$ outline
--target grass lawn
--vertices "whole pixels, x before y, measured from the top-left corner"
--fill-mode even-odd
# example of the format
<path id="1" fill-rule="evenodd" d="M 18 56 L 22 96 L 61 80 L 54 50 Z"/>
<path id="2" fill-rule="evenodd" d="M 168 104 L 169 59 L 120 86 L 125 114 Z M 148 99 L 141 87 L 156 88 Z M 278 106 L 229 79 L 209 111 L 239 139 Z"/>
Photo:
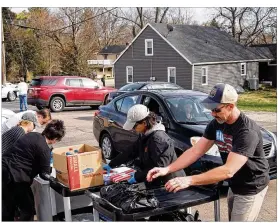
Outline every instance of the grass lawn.
<path id="1" fill-rule="evenodd" d="M 266 88 L 255 91 L 247 91 L 239 95 L 238 105 L 239 109 L 243 110 L 252 111 L 260 111 L 273 112 L 277 112 L 277 89 L 275 88 Z"/>

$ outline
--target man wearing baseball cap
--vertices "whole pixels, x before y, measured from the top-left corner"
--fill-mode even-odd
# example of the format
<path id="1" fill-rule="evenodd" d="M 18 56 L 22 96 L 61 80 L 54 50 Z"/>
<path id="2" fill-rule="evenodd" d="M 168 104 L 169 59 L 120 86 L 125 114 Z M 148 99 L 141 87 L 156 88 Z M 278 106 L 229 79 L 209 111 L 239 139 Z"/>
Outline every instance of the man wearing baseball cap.
<path id="1" fill-rule="evenodd" d="M 164 176 L 174 171 L 188 167 L 207 152 L 211 148 L 213 144 L 217 145 L 224 164 L 218 167 L 201 174 L 173 179 L 167 182 L 165 186 L 168 191 L 175 192 L 190 186 L 213 184 L 227 179 L 229 183 L 229 190 L 227 198 L 228 202 L 228 213 L 230 221 L 256 221 L 258 215 L 268 188 L 269 178 L 269 164 L 264 156 L 262 135 L 259 127 L 256 123 L 241 112 L 236 106 L 238 95 L 235 89 L 230 85 L 221 83 L 214 86 L 207 98 L 202 101 L 203 105 L 210 110 L 212 115 L 215 119 L 210 122 L 200 140 L 189 149 L 184 152 L 176 161 L 167 167 L 163 168 L 155 168 L 150 171 L 147 176 L 147 180 L 150 181 L 160 176 Z"/>
<path id="2" fill-rule="evenodd" d="M 173 140 L 166 134 L 164 125 L 157 121 L 157 117 L 155 113 L 151 112 L 145 105 L 138 104 L 131 107 L 128 111 L 127 115 L 127 119 L 123 127 L 124 129 L 129 131 L 134 130 L 140 135 L 138 139 L 131 148 L 128 148 L 125 152 L 120 154 L 112 160 L 109 164 L 104 165 L 104 169 L 108 171 L 112 168 L 116 167 L 135 159 L 139 157 L 139 161 L 135 164 L 137 168 L 136 173 L 127 181 L 130 183 L 142 182 L 146 182 L 146 177 L 149 170 L 156 166 L 160 166 L 162 167 L 167 166 L 171 163 L 177 159 L 174 147 Z M 185 176 L 184 170 L 180 170 L 172 173 L 162 178 L 158 179 L 151 183 L 151 186 L 159 186 L 165 183 L 172 178 Z"/>

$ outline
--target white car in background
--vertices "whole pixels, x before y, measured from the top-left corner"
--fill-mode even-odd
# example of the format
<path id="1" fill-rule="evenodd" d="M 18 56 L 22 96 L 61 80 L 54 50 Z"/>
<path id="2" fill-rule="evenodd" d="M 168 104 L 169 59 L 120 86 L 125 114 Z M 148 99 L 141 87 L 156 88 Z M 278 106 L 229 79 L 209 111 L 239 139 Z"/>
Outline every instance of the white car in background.
<path id="1" fill-rule="evenodd" d="M 1 124 L 5 123 L 7 119 L 8 119 L 14 115 L 17 114 L 11 110 L 3 108 L 2 107 L 1 122 L 2 120 Z"/>
<path id="2" fill-rule="evenodd" d="M 13 101 L 17 98 L 18 94 L 18 86 L 10 83 L 6 83 L 5 85 L 2 85 L 2 100 L 6 100 Z"/>

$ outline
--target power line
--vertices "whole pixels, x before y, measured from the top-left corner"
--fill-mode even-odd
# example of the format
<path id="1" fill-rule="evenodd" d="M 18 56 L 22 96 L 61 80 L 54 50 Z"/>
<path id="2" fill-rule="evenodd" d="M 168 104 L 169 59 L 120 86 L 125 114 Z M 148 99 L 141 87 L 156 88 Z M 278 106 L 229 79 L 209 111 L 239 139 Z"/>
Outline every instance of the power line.
<path id="1" fill-rule="evenodd" d="M 111 9 L 96 15 L 88 18 L 79 22 L 71 24 L 72 25 L 68 25 L 64 27 L 54 30 L 50 31 L 51 30 L 44 30 L 39 28 L 27 26 L 15 24 L 10 23 L 10 25 L 16 26 L 20 28 L 29 29 L 31 29 L 41 31 L 49 31 L 43 34 L 46 35 L 59 31 L 63 30 L 74 25 L 75 25 L 86 22 L 86 21 L 90 20 L 107 13 L 112 11 L 118 8 L 119 7 L 115 7 Z"/>
<path id="2" fill-rule="evenodd" d="M 88 18 L 79 22 L 75 23 L 72 24 L 58 29 L 51 31 L 50 32 L 45 34 L 45 35 L 55 32 L 63 30 L 74 25 L 76 25 L 87 21 L 95 18 L 102 15 L 114 10 L 118 8 L 119 7 L 115 7 L 111 9 L 106 11 L 94 16 Z"/>

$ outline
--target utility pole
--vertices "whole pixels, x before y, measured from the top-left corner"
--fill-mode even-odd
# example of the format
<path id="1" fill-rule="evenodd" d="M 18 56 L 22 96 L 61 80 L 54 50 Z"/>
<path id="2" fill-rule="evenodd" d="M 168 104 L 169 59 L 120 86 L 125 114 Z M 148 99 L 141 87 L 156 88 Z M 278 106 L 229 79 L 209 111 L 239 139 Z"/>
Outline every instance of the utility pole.
<path id="1" fill-rule="evenodd" d="M 51 43 L 49 46 L 49 76 L 51 76 Z"/>
<path id="2" fill-rule="evenodd" d="M 6 70 L 5 55 L 5 51 L 4 36 L 4 31 L 3 16 L 2 18 L 1 28 L 2 40 L 2 62 L 1 60 L 2 64 L 2 79 L 1 77 L 2 81 L 2 84 L 5 84 L 6 82 Z M 2 12 L 1 15 L 2 17 Z"/>

